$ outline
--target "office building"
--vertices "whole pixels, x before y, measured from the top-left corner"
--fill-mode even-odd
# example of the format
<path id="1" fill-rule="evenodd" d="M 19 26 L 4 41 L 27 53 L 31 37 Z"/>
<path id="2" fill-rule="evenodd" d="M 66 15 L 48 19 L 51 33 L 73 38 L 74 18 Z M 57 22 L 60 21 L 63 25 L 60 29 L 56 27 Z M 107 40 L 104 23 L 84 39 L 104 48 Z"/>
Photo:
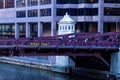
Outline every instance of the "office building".
<path id="1" fill-rule="evenodd" d="M 101 32 L 99 33 L 108 32 L 116 32 L 120 30 L 119 28 L 120 16 L 120 0 L 0 0 L 0 37 L 12 38 L 31 37 L 52 36 L 57 35 L 58 33 L 58 23 L 60 19 L 62 19 L 66 12 L 73 18 L 76 22 L 75 28 L 76 32 Z"/>

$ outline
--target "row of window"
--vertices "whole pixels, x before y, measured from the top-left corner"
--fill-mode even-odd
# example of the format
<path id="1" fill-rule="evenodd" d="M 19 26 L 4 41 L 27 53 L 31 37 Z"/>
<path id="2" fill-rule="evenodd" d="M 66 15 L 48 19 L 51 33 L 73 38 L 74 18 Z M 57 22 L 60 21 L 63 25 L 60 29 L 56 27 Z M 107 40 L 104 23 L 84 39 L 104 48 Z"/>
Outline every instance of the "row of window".
<path id="1" fill-rule="evenodd" d="M 15 27 L 11 24 L 12 25 L 0 25 L 0 32 L 14 32 L 15 31 Z"/>
<path id="2" fill-rule="evenodd" d="M 14 32 L 15 30 L 15 26 L 12 24 L 8 24 L 10 25 L 0 25 L 0 32 L 4 32 L 9 33 L 10 32 Z M 29 32 L 37 32 L 37 24 L 31 24 L 30 26 L 31 30 L 30 28 L 31 31 Z M 25 24 L 20 24 L 19 27 L 19 31 L 21 32 L 25 32 Z M 5 33 L 3 33 L 3 34 L 4 34 Z"/>
<path id="3" fill-rule="evenodd" d="M 10 25 L 0 25 L 0 32 L 14 32 L 15 30 L 15 26 L 12 24 L 8 24 Z M 37 24 L 30 24 L 30 25 L 31 30 L 30 28 L 31 32 L 37 32 Z M 19 27 L 19 31 L 21 32 L 25 32 L 25 24 L 20 24 Z"/>
<path id="4" fill-rule="evenodd" d="M 69 15 L 72 16 L 80 16 L 84 15 L 91 16 L 98 15 L 98 8 L 64 8 L 66 9 L 62 8 L 57 8 L 57 12 L 56 15 L 59 16 L 64 16 L 67 11 Z M 106 8 L 108 7 L 104 8 L 104 15 L 111 16 L 120 16 L 120 8 Z M 41 9 L 40 12 L 40 16 L 51 16 L 51 9 L 49 8 L 47 9 Z M 36 9 L 34 10 L 28 10 L 28 17 L 38 17 L 38 10 Z M 16 13 L 16 17 L 19 18 L 26 17 L 26 11 L 24 10 L 22 11 L 17 11 Z"/>
<path id="5" fill-rule="evenodd" d="M 14 7 L 14 0 L 5 0 L 5 8 L 9 8 Z"/>
<path id="6" fill-rule="evenodd" d="M 74 16 L 80 16 L 85 15 L 89 16 L 98 15 L 98 8 L 68 8 L 64 9 L 62 8 L 58 8 L 57 11 L 57 16 L 64 16 L 67 11 L 69 15 Z"/>
<path id="7" fill-rule="evenodd" d="M 57 4 L 74 4 L 87 3 L 92 3 L 90 4 L 94 3 L 98 3 L 98 0 L 57 0 Z M 105 3 L 120 3 L 120 0 L 104 0 Z"/>
<path id="8" fill-rule="evenodd" d="M 120 3 L 120 0 L 104 0 L 105 3 Z"/>
<path id="9" fill-rule="evenodd" d="M 74 4 L 87 3 L 98 3 L 98 0 L 56 0 L 57 4 Z M 27 0 L 28 7 L 29 6 L 37 6 L 38 5 L 38 1 L 41 5 L 44 4 L 51 4 L 51 0 Z M 5 0 L 5 3 L 4 2 L 4 0 L 0 0 L 0 9 L 4 8 L 4 4 L 5 5 L 5 8 L 11 8 L 15 6 L 14 3 L 15 5 L 15 0 Z M 16 0 L 16 6 L 19 7 L 25 7 L 26 5 L 26 0 Z M 120 3 L 120 0 L 104 0 L 105 3 Z"/>
<path id="10" fill-rule="evenodd" d="M 17 0 L 16 3 L 17 3 L 16 6 L 19 7 L 25 7 L 26 5 L 26 0 Z M 38 5 L 38 0 L 27 0 L 28 7 L 29 6 L 37 6 Z M 44 4 L 51 4 L 51 0 L 40 0 L 40 2 L 39 2 L 41 5 Z"/>
<path id="11" fill-rule="evenodd" d="M 8 24 L 2 24 L 4 25 L 0 25 L 0 37 L 5 37 L 3 38 L 7 37 L 6 38 L 10 37 L 14 37 L 15 33 L 15 25 L 14 24 L 10 24 L 6 25 Z M 37 35 L 37 24 L 30 24 L 30 28 L 31 36 L 36 37 Z M 19 24 L 19 33 L 20 37 L 24 37 L 23 36 L 25 37 L 26 32 L 25 34 L 26 29 L 25 24 Z"/>
<path id="12" fill-rule="evenodd" d="M 98 0 L 57 0 L 57 4 L 74 4 L 87 3 L 98 3 Z"/>
<path id="13" fill-rule="evenodd" d="M 111 16 L 120 16 L 120 8 L 106 8 L 108 7 L 104 8 L 104 15 Z"/>
<path id="14" fill-rule="evenodd" d="M 5 0 L 5 4 L 4 3 L 4 0 L 0 0 L 0 9 L 4 8 L 4 4 L 6 9 L 7 8 L 11 8 L 15 7 L 15 0 Z M 41 5 L 44 4 L 51 4 L 51 0 L 27 0 L 28 7 L 29 6 L 37 6 L 38 5 L 38 1 L 39 1 Z M 25 7 L 26 5 L 26 0 L 16 0 L 16 7 Z"/>
<path id="15" fill-rule="evenodd" d="M 59 30 L 61 31 L 68 30 L 74 30 L 74 26 L 68 25 L 70 26 L 59 26 Z"/>
<path id="16" fill-rule="evenodd" d="M 88 15 L 89 16 L 98 15 L 98 8 L 84 8 L 80 9 L 76 8 L 71 8 L 65 9 L 61 8 L 57 8 L 57 12 L 56 15 L 59 16 L 64 16 L 67 11 L 69 15 L 74 16 Z M 41 9 L 40 12 L 40 16 L 51 16 L 51 9 Z M 38 17 L 38 10 L 37 9 L 35 10 L 28 10 L 28 17 Z M 16 13 L 16 17 L 19 18 L 26 17 L 26 11 L 24 10 L 22 11 L 17 11 Z"/>
<path id="17" fill-rule="evenodd" d="M 14 7 L 15 1 L 16 0 L 5 0 L 5 3 L 4 2 L 4 0 L 0 0 L 0 9 L 4 8 L 4 4 L 5 5 L 5 8 L 10 8 Z"/>
<path id="18" fill-rule="evenodd" d="M 41 9 L 40 12 L 40 16 L 51 16 L 51 9 Z M 38 10 L 34 9 L 36 10 L 28 10 L 28 17 L 37 17 L 38 15 Z M 18 11 L 16 12 L 16 16 L 17 18 L 21 18 L 26 17 L 26 11 L 24 10 L 22 11 Z"/>
<path id="19" fill-rule="evenodd" d="M 10 37 L 14 37 L 15 33 L 15 25 L 13 24 L 0 24 L 0 37 L 6 37 L 6 38 Z M 92 24 L 93 29 L 92 27 L 92 32 L 97 32 L 98 22 L 77 22 L 76 25 L 76 30 L 75 28 L 76 31 L 79 30 L 82 32 L 89 32 L 90 31 L 89 26 L 90 28 Z M 116 22 L 104 22 L 103 24 L 104 26 L 103 31 L 105 32 L 109 32 L 117 30 L 116 29 Z M 20 37 L 25 37 L 26 33 L 26 30 L 25 23 L 21 24 L 23 23 L 19 24 L 19 28 L 20 34 L 19 32 Z M 37 35 L 37 23 L 32 23 L 31 25 L 30 23 L 31 36 L 35 36 Z M 49 31 L 50 29 L 49 30 L 47 25 L 50 25 L 50 23 L 44 23 L 46 24 L 42 26 L 45 28 L 46 26 Z M 66 27 L 59 29 L 61 30 L 65 30 L 66 29 L 70 30 L 70 25 L 68 28 L 64 28 Z M 35 35 L 33 35 L 33 32 L 36 32 Z"/>

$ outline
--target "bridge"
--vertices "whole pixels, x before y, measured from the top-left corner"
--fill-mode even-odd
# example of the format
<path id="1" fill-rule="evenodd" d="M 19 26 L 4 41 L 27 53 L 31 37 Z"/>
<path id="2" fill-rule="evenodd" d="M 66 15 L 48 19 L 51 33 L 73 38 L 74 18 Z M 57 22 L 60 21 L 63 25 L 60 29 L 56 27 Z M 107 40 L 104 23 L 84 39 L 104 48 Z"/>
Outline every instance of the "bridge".
<path id="1" fill-rule="evenodd" d="M 119 52 L 120 42 L 120 33 L 118 32 L 110 32 L 106 33 L 102 33 L 104 34 L 98 33 L 75 33 L 63 35 L 56 36 L 50 37 L 42 37 L 24 38 L 17 38 L 19 39 L 11 38 L 1 38 L 0 41 L 0 55 L 3 56 L 69 56 L 76 64 L 76 66 L 83 64 L 83 66 L 89 66 L 85 64 L 87 63 L 82 63 L 83 60 L 89 63 L 90 59 L 93 63 L 91 64 L 94 65 L 94 62 L 102 65 L 102 69 L 110 69 L 110 57 L 112 53 Z M 85 56 L 87 59 L 84 60 Z M 98 66 L 94 67 L 97 68 Z M 78 63 L 81 62 L 80 64 Z M 82 58 L 79 58 L 80 57 Z"/>
<path id="2" fill-rule="evenodd" d="M 17 38 L 19 39 L 11 38 L 1 38 L 0 41 L 0 51 L 1 55 L 10 56 L 23 56 L 27 55 L 30 56 L 37 55 L 35 56 L 50 55 L 61 55 L 74 56 L 78 56 L 93 55 L 93 53 L 97 53 L 98 52 L 102 53 L 103 52 L 107 52 L 111 53 L 115 52 L 119 50 L 119 44 L 120 46 L 119 39 L 120 33 L 118 32 L 110 32 L 106 33 L 102 33 L 104 34 L 98 33 L 76 33 L 64 35 L 55 36 L 51 37 L 42 37 L 24 38 Z M 91 54 L 88 54 L 89 53 Z"/>

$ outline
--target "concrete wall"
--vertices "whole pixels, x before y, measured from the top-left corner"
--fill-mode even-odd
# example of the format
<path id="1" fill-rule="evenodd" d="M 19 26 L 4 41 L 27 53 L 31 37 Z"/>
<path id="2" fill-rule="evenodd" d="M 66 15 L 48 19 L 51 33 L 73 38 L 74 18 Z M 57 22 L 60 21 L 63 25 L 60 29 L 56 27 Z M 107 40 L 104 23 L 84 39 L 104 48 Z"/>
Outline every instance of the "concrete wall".
<path id="1" fill-rule="evenodd" d="M 110 69 L 110 73 L 117 76 L 118 75 L 120 74 L 120 49 L 119 47 L 119 52 L 114 52 L 116 53 L 111 54 L 111 62 Z"/>

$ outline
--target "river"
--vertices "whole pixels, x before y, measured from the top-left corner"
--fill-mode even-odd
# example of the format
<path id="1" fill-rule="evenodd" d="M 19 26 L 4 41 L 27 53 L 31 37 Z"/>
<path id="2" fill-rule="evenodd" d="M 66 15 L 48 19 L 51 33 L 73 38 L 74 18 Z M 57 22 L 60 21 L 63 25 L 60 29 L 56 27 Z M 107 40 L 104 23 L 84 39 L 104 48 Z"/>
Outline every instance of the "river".
<path id="1" fill-rule="evenodd" d="M 95 79 L 79 76 L 73 76 L 62 74 L 52 72 L 48 71 L 41 70 L 29 68 L 28 67 L 18 66 L 4 63 L 0 63 L 0 80 L 93 80 Z"/>

